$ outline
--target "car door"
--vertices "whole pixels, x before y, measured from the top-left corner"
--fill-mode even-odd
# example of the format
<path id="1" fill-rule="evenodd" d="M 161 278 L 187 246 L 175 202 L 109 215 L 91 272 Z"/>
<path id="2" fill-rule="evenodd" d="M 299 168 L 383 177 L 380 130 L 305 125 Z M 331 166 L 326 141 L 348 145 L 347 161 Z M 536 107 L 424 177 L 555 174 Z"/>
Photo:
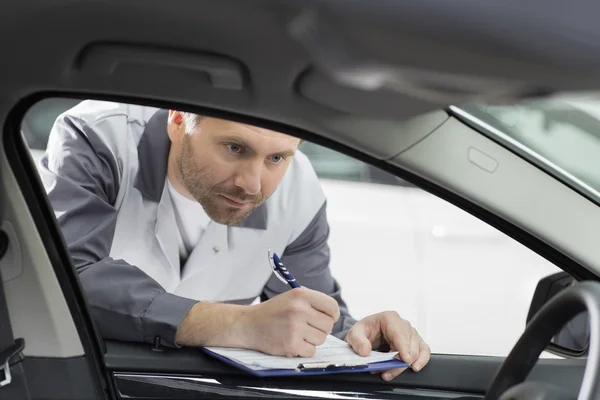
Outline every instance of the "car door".
<path id="1" fill-rule="evenodd" d="M 23 1 L 0 13 L 5 21 L 0 27 L 12 56 L 3 66 L 3 75 L 11 78 L 2 82 L 2 193 L 11 201 L 7 216 L 15 226 L 15 242 L 25 249 L 20 263 L 23 273 L 6 284 L 14 322 L 13 329 L 26 339 L 25 364 L 36 381 L 31 387 L 35 398 L 54 398 L 66 393 L 73 399 L 80 393 L 89 398 L 299 397 L 420 397 L 439 398 L 482 397 L 504 358 L 495 356 L 435 350 L 429 365 L 420 373 L 405 372 L 392 382 L 384 382 L 375 374 L 337 374 L 315 377 L 260 379 L 241 372 L 192 348 L 169 349 L 151 344 L 104 341 L 98 338 L 66 247 L 21 133 L 26 112 L 42 97 L 98 98 L 191 109 L 278 128 L 302 136 L 381 166 L 499 226 L 528 246 L 549 255 L 557 264 L 584 277 L 597 278 L 579 264 L 496 210 L 475 205 L 475 199 L 413 169 L 409 158 L 401 168 L 391 162 L 399 154 L 412 155 L 419 144 L 425 147 L 442 122 L 422 131 L 403 125 L 399 131 L 386 129 L 419 113 L 440 108 L 440 102 L 389 93 L 356 91 L 338 83 L 354 82 L 352 74 L 337 75 L 333 82 L 315 66 L 331 66 L 291 39 L 286 23 L 310 4 L 319 9 L 318 1 L 284 6 L 277 2 L 196 2 L 165 3 L 107 2 L 57 3 L 42 6 L 34 1 Z M 533 74 L 502 47 L 492 49 L 505 57 L 500 60 L 475 56 L 463 37 L 454 50 L 445 42 L 432 43 L 431 26 L 455 27 L 451 20 L 458 15 L 476 17 L 460 26 L 483 29 L 479 22 L 514 17 L 509 11 L 438 3 L 431 13 L 421 1 L 412 7 L 388 3 L 386 7 L 358 2 L 352 4 L 329 2 L 327 11 L 335 10 L 329 23 L 356 39 L 353 48 L 368 48 L 373 56 L 395 63 L 426 45 L 428 57 L 450 54 L 483 73 L 494 69 L 513 72 L 525 80 Z M 581 381 L 585 360 L 541 359 L 529 378 L 556 382 L 576 392 Z M 371 274 L 368 281 L 371 288 L 386 283 L 401 302 L 419 308 L 411 295 L 432 284 L 416 271 L 413 276 L 390 279 L 387 275 Z M 444 329 L 446 337 L 471 336 L 470 342 L 492 340 L 472 334 L 470 330 L 444 319 L 435 329 Z M 24 38 L 16 42 L 16 26 L 58 27 L 44 30 L 44 40 Z M 402 224 L 398 238 L 419 245 L 419 239 L 409 239 L 406 227 L 419 227 L 419 220 L 405 225 L 410 213 L 402 209 L 392 220 Z M 372 190 L 374 197 L 400 196 L 398 203 L 414 210 L 402 191 Z M 558 43 L 560 30 L 550 24 L 543 30 L 549 42 Z M 452 122 L 464 135 L 480 135 L 468 125 L 453 117 Z M 422 64 L 461 70 L 445 56 L 446 64 L 430 58 Z M 526 15 L 534 22 L 539 10 L 531 9 L 514 22 L 526 30 Z M 541 70 L 560 59 L 548 56 L 531 62 Z M 342 267 L 363 268 L 366 262 L 355 263 L 349 256 L 335 272 L 341 274 Z M 362 201 L 353 204 L 380 213 L 378 204 Z M 558 82 L 562 74 L 548 72 L 544 83 Z M 420 265 L 446 267 L 448 260 L 434 260 Z M 395 48 L 410 41 L 406 52 L 389 51 L 391 42 Z M 351 193 L 340 191 L 340 211 Z M 571 50 L 582 49 L 586 41 L 573 41 Z M 496 141 L 474 136 L 497 149 Z M 343 253 L 345 245 L 339 239 L 335 252 Z M 353 232 L 370 236 L 364 225 Z M 420 24 L 423 20 L 434 22 L 440 19 L 447 24 Z M 368 140 L 357 132 L 368 126 Z M 471 304 L 480 301 L 476 296 L 464 296 Z M 521 85 L 503 84 L 519 93 Z M 334 221 L 341 222 L 348 214 L 340 213 Z M 440 288 L 451 274 L 431 277 L 442 277 Z M 417 311 L 415 324 L 424 325 Z M 454 29 L 439 38 L 450 39 Z M 401 30 L 411 28 L 416 38 Z M 494 92 L 493 87 L 483 87 L 482 92 Z M 487 250 L 478 252 L 480 258 L 486 257 Z M 478 40 L 484 41 L 485 35 L 473 35 Z M 352 193 L 364 193 L 364 185 Z M 426 232 L 431 220 L 422 223 Z M 355 29 L 359 20 L 364 29 Z"/>

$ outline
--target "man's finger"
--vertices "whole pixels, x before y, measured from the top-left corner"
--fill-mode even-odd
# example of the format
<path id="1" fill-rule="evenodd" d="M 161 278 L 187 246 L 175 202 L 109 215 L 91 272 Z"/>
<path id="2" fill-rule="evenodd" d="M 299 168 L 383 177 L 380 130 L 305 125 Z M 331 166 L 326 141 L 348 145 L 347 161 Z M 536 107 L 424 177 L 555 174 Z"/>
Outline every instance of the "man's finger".
<path id="1" fill-rule="evenodd" d="M 420 371 L 425 365 L 429 362 L 431 354 L 431 350 L 429 346 L 421 339 L 419 347 L 419 357 L 412 365 L 412 370 L 416 372 Z"/>
<path id="2" fill-rule="evenodd" d="M 406 321 L 401 319 L 399 322 L 388 322 L 385 334 L 385 338 L 392 347 L 397 350 L 401 360 L 409 364 L 413 362 L 411 355 L 411 325 Z"/>
<path id="3" fill-rule="evenodd" d="M 302 357 L 312 357 L 315 355 L 316 351 L 316 347 L 312 344 L 305 341 L 304 341 L 298 345 L 297 352 L 297 356 Z"/>
<path id="4" fill-rule="evenodd" d="M 335 322 L 330 316 L 322 312 L 312 309 L 309 314 L 307 322 L 311 326 L 327 334 L 331 332 Z"/>
<path id="5" fill-rule="evenodd" d="M 334 322 L 340 318 L 340 314 L 339 305 L 335 299 L 330 296 L 324 294 L 320 292 L 315 292 L 313 296 L 310 296 L 309 300 L 311 307 L 317 310 L 322 312 L 334 319 Z"/>
<path id="6" fill-rule="evenodd" d="M 307 326 L 304 332 L 303 336 L 305 341 L 315 346 L 318 346 L 322 344 L 326 341 L 327 334 L 322 331 L 312 327 L 313 326 Z"/>
<path id="7" fill-rule="evenodd" d="M 421 337 L 420 336 L 414 327 L 412 329 L 411 327 L 410 349 L 410 356 L 412 361 L 413 359 L 413 363 L 417 360 L 419 359 L 420 351 L 420 345 L 422 341 Z"/>
<path id="8" fill-rule="evenodd" d="M 382 375 L 382 379 L 386 381 L 389 381 L 393 379 L 406 370 L 408 368 L 398 368 L 390 370 L 384 372 Z"/>
<path id="9" fill-rule="evenodd" d="M 346 342 L 351 345 L 351 346 L 356 353 L 361 356 L 368 356 L 372 350 L 371 343 L 366 336 L 366 332 L 364 324 L 356 323 L 350 330 L 346 338 Z"/>

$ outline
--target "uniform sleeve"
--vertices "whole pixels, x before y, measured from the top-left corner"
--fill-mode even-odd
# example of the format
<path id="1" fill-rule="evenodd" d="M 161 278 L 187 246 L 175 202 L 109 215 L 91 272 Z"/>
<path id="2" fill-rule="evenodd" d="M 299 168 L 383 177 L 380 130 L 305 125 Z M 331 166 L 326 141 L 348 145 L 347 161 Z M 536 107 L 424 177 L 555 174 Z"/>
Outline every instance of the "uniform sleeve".
<path id="1" fill-rule="evenodd" d="M 111 245 L 116 225 L 117 211 L 114 206 L 118 194 L 121 174 L 120 164 L 102 138 L 107 129 L 126 125 L 125 117 L 115 116 L 112 124 L 107 123 L 90 125 L 75 117 L 64 114 L 57 119 L 51 131 L 47 149 L 40 162 L 40 175 L 84 290 L 93 319 L 103 338 L 117 340 L 153 343 L 158 336 L 164 345 L 174 347 L 177 328 L 195 301 L 167 293 L 163 287 L 137 267 L 122 260 L 109 257 Z"/>
<path id="2" fill-rule="evenodd" d="M 342 340 L 350 328 L 356 321 L 350 315 L 347 307 L 341 295 L 341 289 L 337 281 L 333 278 L 329 267 L 330 257 L 330 250 L 328 245 L 329 229 L 326 213 L 326 201 L 305 229 L 293 242 L 286 247 L 281 257 L 282 261 L 292 273 L 301 286 L 320 291 L 333 297 L 339 304 L 341 317 L 334 326 L 332 334 Z M 270 298 L 291 289 L 273 275 L 266 284 L 262 298 Z"/>

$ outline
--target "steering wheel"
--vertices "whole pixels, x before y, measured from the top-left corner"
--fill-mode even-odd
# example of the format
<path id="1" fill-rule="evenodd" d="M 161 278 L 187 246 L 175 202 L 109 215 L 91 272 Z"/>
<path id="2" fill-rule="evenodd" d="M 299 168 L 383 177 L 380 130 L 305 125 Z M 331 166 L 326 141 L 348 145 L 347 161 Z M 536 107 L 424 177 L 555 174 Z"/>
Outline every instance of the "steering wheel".
<path id="1" fill-rule="evenodd" d="M 591 400 L 600 398 L 600 379 L 599 375 L 600 349 L 600 283 L 591 281 L 585 281 L 570 287 L 562 291 L 549 300 L 530 321 L 522 335 L 498 371 L 483 400 L 543 400 L 566 399 Z M 541 354 L 550 342 L 553 336 L 568 322 L 579 313 L 588 310 L 590 325 L 590 336 L 588 356 L 583 379 L 578 396 L 574 397 L 554 385 L 537 382 L 524 382 Z"/>

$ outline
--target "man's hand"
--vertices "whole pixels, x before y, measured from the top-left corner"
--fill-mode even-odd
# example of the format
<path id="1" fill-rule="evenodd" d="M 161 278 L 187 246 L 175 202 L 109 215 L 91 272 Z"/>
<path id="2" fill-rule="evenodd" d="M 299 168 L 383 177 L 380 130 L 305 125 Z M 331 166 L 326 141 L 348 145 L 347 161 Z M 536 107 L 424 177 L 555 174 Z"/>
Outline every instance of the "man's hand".
<path id="1" fill-rule="evenodd" d="M 177 345 L 194 346 L 235 347 L 256 350 L 273 355 L 292 357 L 296 356 L 309 357 L 315 354 L 317 346 L 324 343 L 327 336 L 341 315 L 337 301 L 328 295 L 304 287 L 290 290 L 265 302 L 252 306 L 199 302 L 195 304 L 179 326 L 176 337 Z"/>
<path id="2" fill-rule="evenodd" d="M 423 368 L 429 361 L 431 352 L 430 347 L 425 343 L 416 330 L 408 321 L 403 319 L 395 312 L 388 311 L 369 316 L 357 322 L 350 330 L 345 339 L 352 347 L 356 353 L 362 356 L 367 356 L 372 349 L 376 349 L 380 346 L 386 343 L 390 346 L 390 351 L 398 351 L 400 359 L 405 362 L 412 365 L 412 370 L 417 372 Z M 399 368 L 383 372 L 382 378 L 387 381 L 393 379 L 405 370 L 405 368 Z"/>
<path id="3" fill-rule="evenodd" d="M 269 354 L 290 357 L 311 357 L 316 353 L 316 346 L 324 343 L 328 334 L 332 331 L 334 324 L 340 317 L 339 306 L 335 299 L 320 292 L 303 287 L 290 290 L 263 303 L 253 306 L 248 314 L 249 322 L 245 324 L 248 328 L 245 332 L 248 347 Z"/>

